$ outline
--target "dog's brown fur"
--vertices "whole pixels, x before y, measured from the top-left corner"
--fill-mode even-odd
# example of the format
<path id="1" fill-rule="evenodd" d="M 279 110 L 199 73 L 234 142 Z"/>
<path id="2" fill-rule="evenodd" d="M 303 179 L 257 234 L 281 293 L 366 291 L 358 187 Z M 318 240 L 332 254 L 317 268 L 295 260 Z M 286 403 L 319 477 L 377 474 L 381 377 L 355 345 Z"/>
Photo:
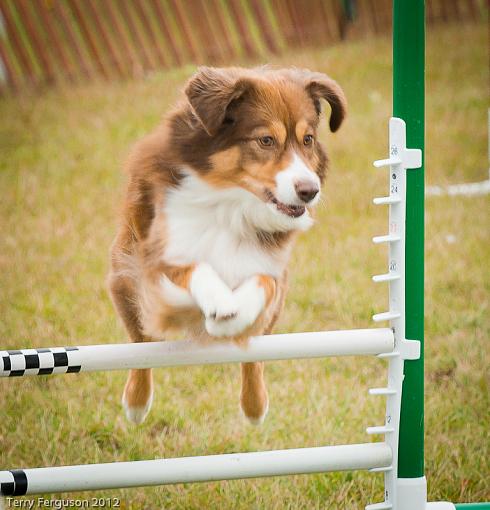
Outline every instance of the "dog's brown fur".
<path id="1" fill-rule="evenodd" d="M 342 90 L 334 81 L 324 75 L 307 71 L 259 69 L 255 70 L 202 68 L 188 83 L 185 92 L 186 96 L 155 131 L 138 143 L 127 163 L 129 178 L 119 230 L 113 244 L 109 282 L 113 302 L 133 342 L 142 342 L 161 337 L 171 330 L 184 331 L 198 339 L 213 340 L 204 329 L 202 311 L 197 307 L 176 307 L 164 300 L 159 281 L 164 274 L 175 286 L 189 291 L 195 264 L 174 265 L 163 260 L 166 243 L 166 216 L 161 212 L 168 190 L 178 188 L 183 177 L 182 168 L 189 168 L 213 188 L 241 187 L 267 202 L 277 173 L 287 166 L 293 148 L 324 181 L 328 160 L 325 151 L 315 138 L 311 146 L 304 144 L 305 135 L 315 135 L 319 120 L 321 98 L 326 99 L 331 105 L 330 128 L 337 131 L 345 115 L 346 105 Z M 270 332 L 284 304 L 287 282 L 286 266 L 295 232 L 272 232 L 257 230 L 254 235 L 260 249 L 276 253 L 284 268 L 281 277 L 275 278 L 267 274 L 258 275 L 258 284 L 265 289 L 265 308 L 254 323 L 232 340 L 243 343 L 251 336 Z M 241 403 L 244 413 L 253 420 L 258 420 L 265 412 L 267 400 L 262 363 L 248 363 L 242 365 L 242 386 Z M 148 404 L 152 391 L 151 370 L 131 370 L 123 397 L 129 407 L 141 408 Z M 265 150 L 256 143 L 265 136 L 272 136 L 276 141 L 275 146 Z"/>

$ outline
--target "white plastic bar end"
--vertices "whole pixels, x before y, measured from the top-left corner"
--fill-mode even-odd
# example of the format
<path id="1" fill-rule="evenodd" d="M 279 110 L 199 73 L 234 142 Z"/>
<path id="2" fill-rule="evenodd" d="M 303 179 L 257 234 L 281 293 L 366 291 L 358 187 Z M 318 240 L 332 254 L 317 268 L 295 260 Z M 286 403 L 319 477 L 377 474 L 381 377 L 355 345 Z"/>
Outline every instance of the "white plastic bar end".
<path id="1" fill-rule="evenodd" d="M 381 282 L 392 281 L 400 279 L 400 274 L 395 272 L 385 273 L 387 274 L 376 275 L 371 278 L 375 282 Z"/>
<path id="2" fill-rule="evenodd" d="M 385 243 L 390 243 L 400 241 L 400 237 L 395 235 L 388 234 L 388 235 L 377 236 L 373 237 L 372 241 L 376 244 Z"/>
<path id="3" fill-rule="evenodd" d="M 376 426 L 372 427 L 367 427 L 366 429 L 366 433 L 370 435 L 379 434 L 387 434 L 395 432 L 393 431 L 395 430 L 391 427 L 383 426 Z"/>
<path id="4" fill-rule="evenodd" d="M 401 199 L 397 196 L 388 196 L 386 197 L 378 197 L 373 199 L 373 203 L 376 205 L 391 204 L 401 203 Z"/>
<path id="5" fill-rule="evenodd" d="M 369 394 L 372 395 L 382 395 L 380 396 L 387 395 L 393 395 L 397 394 L 397 393 L 396 389 L 388 388 L 373 388 L 369 389 Z"/>
<path id="6" fill-rule="evenodd" d="M 385 167 L 386 166 L 397 165 L 402 163 L 402 159 L 398 157 L 390 157 L 390 158 L 379 160 L 377 160 L 373 162 L 373 166 L 377 168 Z"/>
<path id="7" fill-rule="evenodd" d="M 399 312 L 395 312 L 389 311 L 390 312 L 385 312 L 373 315 L 372 319 L 376 322 L 388 321 L 391 320 L 396 319 L 400 317 L 400 313 Z"/>

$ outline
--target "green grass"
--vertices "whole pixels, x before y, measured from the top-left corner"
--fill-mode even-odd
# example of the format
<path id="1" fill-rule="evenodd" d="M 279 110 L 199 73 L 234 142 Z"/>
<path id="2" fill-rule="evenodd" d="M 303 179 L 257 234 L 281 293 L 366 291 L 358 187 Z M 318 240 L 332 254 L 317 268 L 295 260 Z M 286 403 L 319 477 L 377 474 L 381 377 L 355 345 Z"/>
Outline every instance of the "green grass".
<path id="1" fill-rule="evenodd" d="M 115 231 L 115 217 L 122 184 L 120 165 L 130 145 L 158 122 L 192 68 L 155 75 L 144 81 L 88 86 L 0 100 L 0 190 L 0 303 L 2 347 L 71 345 L 125 341 L 126 335 L 117 320 L 105 288 L 109 246 Z M 238 414 L 239 370 L 237 365 L 156 370 L 157 392 L 152 413 L 143 427 L 130 426 L 123 418 L 119 402 L 126 374 L 113 372 L 0 381 L 0 467 L 5 468 L 79 464 L 368 441 L 363 428 L 383 423 L 384 400 L 366 395 L 369 387 L 384 384 L 384 362 L 376 359 L 336 358 L 324 360 L 268 363 L 267 375 L 271 400 L 270 416 L 260 429 L 245 425 Z M 322 132 L 330 151 L 332 165 L 317 226 L 301 238 L 293 256 L 291 290 L 277 332 L 371 327 L 371 313 L 385 310 L 386 286 L 373 284 L 369 276 L 386 270 L 386 252 L 369 242 L 372 236 L 386 231 L 386 209 L 372 206 L 371 199 L 386 192 L 386 173 L 372 168 L 371 161 L 386 155 L 387 123 L 391 110 L 391 41 L 386 37 L 338 45 L 330 49 L 296 53 L 276 59 L 278 64 L 303 66 L 330 73 L 343 85 L 350 101 L 350 118 L 338 135 Z M 489 401 L 488 375 L 490 222 L 488 197 L 429 198 L 427 202 L 426 360 L 426 462 L 430 500 L 476 501 L 490 498 L 488 459 Z M 486 27 L 482 25 L 441 27 L 428 34 L 427 64 L 427 182 L 433 185 L 485 179 L 487 169 L 486 126 L 487 90 Z M 363 473 L 332 474 L 99 492 L 71 496 L 119 496 L 124 509 L 361 509 L 364 504 L 382 499 L 382 476 Z"/>

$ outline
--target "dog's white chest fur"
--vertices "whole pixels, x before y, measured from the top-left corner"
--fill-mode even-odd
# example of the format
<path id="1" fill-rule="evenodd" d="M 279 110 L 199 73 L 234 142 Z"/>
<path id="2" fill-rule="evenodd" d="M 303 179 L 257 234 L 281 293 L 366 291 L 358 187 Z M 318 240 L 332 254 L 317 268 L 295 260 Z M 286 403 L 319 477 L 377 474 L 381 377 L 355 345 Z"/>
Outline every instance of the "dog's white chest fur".
<path id="1" fill-rule="evenodd" d="M 279 277 L 285 266 L 287 254 L 283 252 L 271 251 L 259 244 L 255 232 L 258 226 L 269 231 L 274 227 L 275 215 L 264 203 L 248 192 L 239 188 L 231 188 L 220 190 L 213 188 L 199 178 L 188 174 L 179 187 L 170 191 L 166 197 L 164 206 L 166 237 L 164 260 L 168 263 L 179 266 L 203 262 L 210 264 L 228 286 L 233 289 L 253 275 L 264 274 Z"/>

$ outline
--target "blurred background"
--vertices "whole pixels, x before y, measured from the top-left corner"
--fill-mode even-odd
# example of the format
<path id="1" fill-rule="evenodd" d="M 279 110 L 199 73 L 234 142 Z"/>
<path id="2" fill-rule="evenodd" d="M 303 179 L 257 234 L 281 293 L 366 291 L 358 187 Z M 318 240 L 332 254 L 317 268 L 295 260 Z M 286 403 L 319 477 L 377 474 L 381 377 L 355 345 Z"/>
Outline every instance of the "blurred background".
<path id="1" fill-rule="evenodd" d="M 100 78 L 111 79 L 143 76 L 154 70 L 178 67 L 186 63 L 226 64 L 238 58 L 253 59 L 270 53 L 277 54 L 299 48 L 332 45 L 347 39 L 387 32 L 391 27 L 391 0 L 239 0 L 1 0 L 0 5 L 0 56 L 2 85 L 17 89 L 27 84 L 35 86 Z M 427 0 L 427 20 L 429 24 L 472 21 L 480 21 L 484 15 L 483 0 Z"/>
<path id="2" fill-rule="evenodd" d="M 372 206 L 372 197 L 386 195 L 388 173 L 372 168 L 372 160 L 386 157 L 391 100 L 391 2 L 380 0 L 0 0 L 0 342 L 2 349 L 125 342 L 127 337 L 113 310 L 105 285 L 108 257 L 124 183 L 121 166 L 132 144 L 156 126 L 198 64 L 302 66 L 331 75 L 344 89 L 349 102 L 349 116 L 339 132 L 331 135 L 324 119 L 320 134 L 332 162 L 316 226 L 300 238 L 291 263 L 290 291 L 277 333 L 372 327 L 371 314 L 386 310 L 387 287 L 371 282 L 371 275 L 385 273 L 387 253 L 370 239 L 387 231 L 386 208 Z M 427 0 L 426 133 L 426 181 L 432 191 L 426 201 L 426 465 L 430 500 L 477 501 L 490 499 L 489 447 L 490 227 L 490 198 L 486 190 L 489 163 L 488 140 L 488 4 L 483 0 Z M 365 428 L 384 422 L 384 401 L 368 395 L 368 388 L 385 384 L 384 361 L 359 358 L 267 363 L 266 371 L 272 408 L 262 428 L 249 427 L 238 414 L 239 367 L 231 365 L 155 370 L 156 392 L 152 411 L 143 426 L 130 426 L 121 412 L 120 399 L 126 373 L 116 372 L 0 381 L 0 466 L 4 469 L 131 460 L 366 442 Z M 122 509 L 305 509 L 357 510 L 383 498 L 382 476 L 355 472 L 63 495 L 67 497 L 120 497 Z M 448 187 L 477 182 L 474 192 L 452 193 Z"/>

